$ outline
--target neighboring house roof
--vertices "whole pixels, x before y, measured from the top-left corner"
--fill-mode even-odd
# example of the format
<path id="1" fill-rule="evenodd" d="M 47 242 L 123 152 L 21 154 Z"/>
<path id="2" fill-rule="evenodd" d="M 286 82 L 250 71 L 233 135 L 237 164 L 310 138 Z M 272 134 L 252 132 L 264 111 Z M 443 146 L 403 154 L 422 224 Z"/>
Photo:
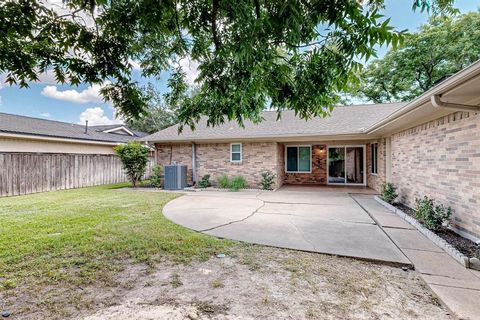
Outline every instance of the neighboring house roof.
<path id="1" fill-rule="evenodd" d="M 330 116 L 312 118 L 307 121 L 296 117 L 294 111 L 285 111 L 281 113 L 281 118 L 277 122 L 277 111 L 267 111 L 263 112 L 264 121 L 256 124 L 246 120 L 244 128 L 240 127 L 234 120 L 215 127 L 208 127 L 206 117 L 202 117 L 193 132 L 189 127 L 184 127 L 182 133 L 178 134 L 179 125 L 175 125 L 143 138 L 141 140 L 152 142 L 187 141 L 232 139 L 247 139 L 277 137 L 275 138 L 290 137 L 352 135 L 363 134 L 366 129 L 401 108 L 407 103 L 391 103 L 387 104 L 374 104 L 343 106 L 338 106 L 334 108 Z"/>
<path id="2" fill-rule="evenodd" d="M 4 113 L 0 113 L 0 133 L 25 135 L 67 139 L 117 143 L 126 142 L 132 140 L 136 140 L 147 135 L 146 133 L 138 132 L 133 131 L 134 135 L 130 135 L 102 132 L 108 130 L 107 126 L 89 126 L 86 134 L 85 131 L 85 125 L 74 124 L 63 122 L 29 117 Z M 111 127 L 123 127 L 118 124 Z"/>
<path id="3" fill-rule="evenodd" d="M 96 129 L 94 130 L 115 134 L 121 134 L 123 133 L 118 133 L 121 131 L 125 132 L 123 134 L 127 134 L 133 136 L 139 137 L 143 137 L 149 135 L 148 133 L 143 132 L 135 130 L 133 130 L 122 124 L 115 124 L 113 125 L 100 125 L 90 126 L 90 127 Z"/>

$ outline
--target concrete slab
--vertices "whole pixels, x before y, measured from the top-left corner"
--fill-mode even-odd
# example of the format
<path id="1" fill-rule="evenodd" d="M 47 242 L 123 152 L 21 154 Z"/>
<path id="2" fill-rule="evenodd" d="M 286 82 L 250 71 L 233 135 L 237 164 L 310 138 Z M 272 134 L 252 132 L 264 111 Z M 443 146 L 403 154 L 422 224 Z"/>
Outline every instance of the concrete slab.
<path id="1" fill-rule="evenodd" d="M 410 224 L 395 214 L 391 213 L 374 213 L 370 212 L 370 213 L 382 227 L 387 228 L 394 228 L 405 229 L 416 230 L 415 227 Z"/>
<path id="2" fill-rule="evenodd" d="M 422 274 L 422 278 L 429 284 L 454 287 L 475 290 L 480 290 L 480 282 L 476 279 L 471 279 L 467 280 L 463 279 L 456 279 L 451 277 L 425 274 Z"/>
<path id="3" fill-rule="evenodd" d="M 416 230 L 385 228 L 384 230 L 401 249 L 411 249 L 428 251 L 444 253 L 444 251 L 423 235 L 415 229 Z"/>
<path id="4" fill-rule="evenodd" d="M 295 225 L 290 222 L 290 216 L 279 216 L 263 215 L 259 214 L 253 216 L 248 219 L 241 222 L 220 227 L 206 232 L 207 234 L 219 237 L 259 244 L 285 248 L 308 251 L 316 251 L 313 245 L 306 241 L 301 232 Z"/>
<path id="5" fill-rule="evenodd" d="M 353 199 L 349 197 L 347 193 L 339 192 L 328 192 L 322 193 L 304 192 L 294 192 L 276 191 L 278 192 L 265 193 L 261 193 L 258 198 L 266 202 L 284 203 L 295 204 L 307 204 L 330 205 L 337 205 L 358 206 Z"/>
<path id="6" fill-rule="evenodd" d="M 380 204 L 371 196 L 369 196 L 355 195 L 354 197 L 357 202 L 366 210 L 370 213 L 372 214 L 377 213 L 385 213 L 392 214 L 392 212 Z"/>
<path id="7" fill-rule="evenodd" d="M 243 197 L 239 198 L 224 197 L 198 196 L 185 195 L 170 202 L 164 207 L 163 212 L 166 217 L 176 223 L 197 231 L 205 230 L 214 227 L 246 218 L 263 205 L 263 202 L 254 198 L 247 198 Z"/>
<path id="8" fill-rule="evenodd" d="M 407 249 L 401 249 L 414 265 L 416 270 L 423 274 L 449 277 L 454 279 L 465 280 L 469 281 L 473 279 L 473 275 L 465 268 L 447 254 L 444 252 L 437 252 L 417 250 Z"/>
<path id="9" fill-rule="evenodd" d="M 330 220 L 319 223 L 316 218 L 307 218 L 293 216 L 291 220 L 301 231 L 305 239 L 315 247 L 316 251 L 332 254 L 373 260 L 393 262 L 401 264 L 410 264 L 410 262 L 402 252 L 397 248 L 377 225 L 370 224 L 346 222 Z"/>
<path id="10" fill-rule="evenodd" d="M 189 193 L 168 203 L 164 208 L 164 215 L 173 221 L 189 228 L 215 236 L 254 243 L 301 250 L 318 252 L 400 264 L 410 264 L 410 262 L 363 209 L 346 192 L 290 192 L 286 191 L 270 192 L 231 192 L 205 191 Z"/>
<path id="11" fill-rule="evenodd" d="M 479 319 L 480 311 L 480 291 L 461 288 L 450 287 L 438 285 L 430 285 L 431 288 L 444 303 L 454 312 L 455 312 L 460 319 Z"/>
<path id="12" fill-rule="evenodd" d="M 266 214 L 288 215 L 304 217 L 314 217 L 318 219 L 351 222 L 368 223 L 372 224 L 376 223 L 358 206 L 338 205 L 333 205 L 329 204 L 325 205 L 301 204 L 271 203 L 265 203 L 258 211 L 259 213 Z"/>

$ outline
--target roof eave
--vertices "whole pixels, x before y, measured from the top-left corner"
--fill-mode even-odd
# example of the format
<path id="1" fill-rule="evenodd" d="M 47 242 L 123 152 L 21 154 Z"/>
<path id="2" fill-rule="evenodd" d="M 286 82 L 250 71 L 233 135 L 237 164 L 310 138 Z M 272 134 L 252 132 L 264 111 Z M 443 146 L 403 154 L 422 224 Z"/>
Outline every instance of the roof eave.
<path id="1" fill-rule="evenodd" d="M 466 68 L 458 72 L 446 80 L 428 90 L 421 95 L 410 102 L 400 109 L 374 124 L 365 130 L 366 133 L 370 135 L 387 126 L 394 121 L 419 108 L 431 102 L 431 95 L 441 95 L 461 85 L 476 76 L 480 74 L 480 59 Z"/>
<path id="2" fill-rule="evenodd" d="M 211 143 L 220 142 L 243 141 L 263 141 L 282 142 L 305 141 L 321 141 L 344 140 L 367 140 L 377 138 L 373 135 L 368 135 L 364 133 L 344 133 L 340 134 L 311 134 L 289 135 L 266 135 L 251 137 L 238 137 L 229 136 L 231 137 L 207 138 L 185 138 L 180 139 L 178 138 L 172 139 L 164 138 L 166 139 L 143 140 L 151 143 L 164 144 L 187 143 Z"/>

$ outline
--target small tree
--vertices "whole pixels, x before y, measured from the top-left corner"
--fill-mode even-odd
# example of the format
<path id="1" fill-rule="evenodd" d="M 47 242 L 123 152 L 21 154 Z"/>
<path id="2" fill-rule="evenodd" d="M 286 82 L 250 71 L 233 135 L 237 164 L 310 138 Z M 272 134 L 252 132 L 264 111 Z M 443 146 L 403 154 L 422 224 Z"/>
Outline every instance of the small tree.
<path id="1" fill-rule="evenodd" d="M 145 174 L 146 168 L 148 161 L 148 148 L 144 146 L 138 142 L 134 141 L 131 141 L 126 144 L 120 145 L 115 148 L 115 152 L 119 157 L 122 163 L 122 166 L 126 174 L 132 183 L 133 187 L 137 187 L 138 183 L 141 179 L 141 177 Z"/>

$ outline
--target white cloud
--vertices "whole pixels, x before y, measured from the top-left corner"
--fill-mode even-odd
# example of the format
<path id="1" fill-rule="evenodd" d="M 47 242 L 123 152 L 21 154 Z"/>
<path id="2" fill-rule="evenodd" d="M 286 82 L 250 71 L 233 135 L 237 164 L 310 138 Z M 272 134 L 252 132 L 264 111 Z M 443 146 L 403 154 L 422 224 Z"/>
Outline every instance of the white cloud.
<path id="1" fill-rule="evenodd" d="M 184 58 L 180 60 L 178 64 L 186 74 L 186 80 L 187 84 L 192 85 L 194 84 L 196 78 L 198 77 L 199 73 L 198 69 L 199 65 L 200 64 L 196 61 L 189 58 Z"/>
<path id="2" fill-rule="evenodd" d="M 139 62 L 131 59 L 130 60 L 129 58 L 128 63 L 131 65 L 133 70 L 137 71 L 141 71 L 142 69 L 142 68 Z"/>
<path id="3" fill-rule="evenodd" d="M 103 102 L 103 98 L 100 93 L 101 85 L 93 85 L 81 91 L 78 91 L 73 89 L 61 91 L 55 86 L 46 86 L 41 92 L 42 95 L 55 99 L 72 102 L 76 103 Z"/>
<path id="4" fill-rule="evenodd" d="M 102 108 L 98 107 L 91 107 L 93 108 L 88 108 L 83 111 L 80 115 L 79 122 L 79 124 L 85 124 L 85 121 L 88 120 L 89 125 L 101 125 L 118 124 L 122 124 L 121 120 L 115 118 L 111 119 L 106 116 L 104 111 Z"/>
<path id="5" fill-rule="evenodd" d="M 39 115 L 46 118 L 50 118 L 53 116 L 48 112 L 42 112 L 44 113 L 40 113 Z"/>

